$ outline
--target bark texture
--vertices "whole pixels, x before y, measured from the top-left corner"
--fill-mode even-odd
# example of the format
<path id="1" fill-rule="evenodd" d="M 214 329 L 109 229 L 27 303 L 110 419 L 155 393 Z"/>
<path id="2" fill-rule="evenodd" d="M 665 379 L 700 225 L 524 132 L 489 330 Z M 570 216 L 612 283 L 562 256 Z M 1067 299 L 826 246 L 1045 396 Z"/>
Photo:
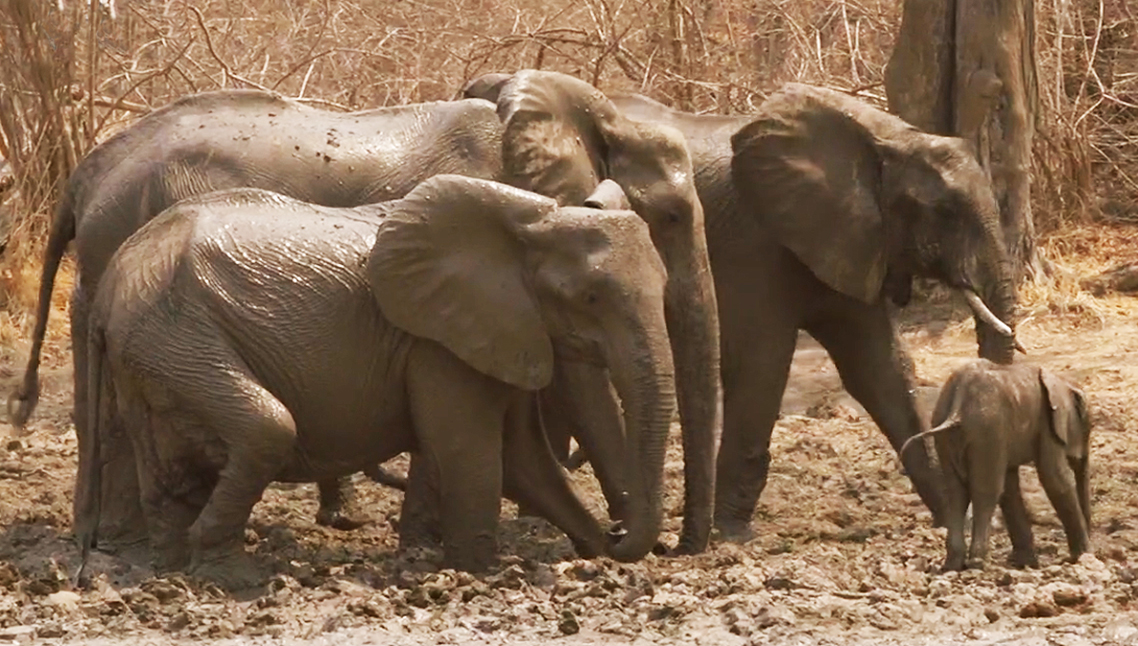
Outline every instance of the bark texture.
<path id="1" fill-rule="evenodd" d="M 905 0 L 900 31 L 884 76 L 890 110 L 916 126 L 935 134 L 960 136 L 973 143 L 978 158 L 989 173 L 1000 208 L 1004 239 L 1015 263 L 1017 278 L 1032 277 L 1038 272 L 1030 199 L 1031 157 L 1034 120 L 1038 104 L 1035 58 L 1034 10 L 1032 0 Z"/>

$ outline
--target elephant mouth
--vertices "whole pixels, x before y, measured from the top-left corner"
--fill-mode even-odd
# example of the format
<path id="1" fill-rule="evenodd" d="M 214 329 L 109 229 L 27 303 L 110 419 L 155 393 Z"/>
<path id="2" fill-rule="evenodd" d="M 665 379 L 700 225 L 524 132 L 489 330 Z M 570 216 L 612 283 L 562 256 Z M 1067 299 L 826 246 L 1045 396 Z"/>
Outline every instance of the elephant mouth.
<path id="1" fill-rule="evenodd" d="M 1026 355 L 1026 350 L 1015 336 L 1014 330 L 992 312 L 975 291 L 967 288 L 959 289 L 967 304 L 977 318 L 990 327 L 1003 337 L 1011 339 L 1016 350 Z"/>

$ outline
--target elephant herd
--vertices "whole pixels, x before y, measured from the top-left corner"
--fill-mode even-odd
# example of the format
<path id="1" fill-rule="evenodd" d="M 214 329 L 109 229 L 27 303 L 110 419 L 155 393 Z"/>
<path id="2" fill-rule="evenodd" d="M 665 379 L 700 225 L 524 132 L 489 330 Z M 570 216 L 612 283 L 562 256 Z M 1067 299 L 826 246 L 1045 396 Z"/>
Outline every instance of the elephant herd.
<path id="1" fill-rule="evenodd" d="M 580 555 L 635 561 L 655 549 L 661 528 L 665 442 L 678 411 L 684 450 L 683 527 L 677 553 L 703 552 L 714 529 L 726 540 L 744 540 L 770 465 L 769 444 L 800 329 L 827 349 L 845 385 L 898 449 L 925 427 L 914 404 L 912 367 L 893 329 L 886 300 L 906 305 L 914 277 L 928 277 L 960 291 L 975 315 L 979 355 L 1009 365 L 1016 349 L 1014 281 L 989 180 L 964 140 L 923 133 L 900 119 L 839 91 L 788 83 L 747 117 L 682 113 L 639 95 L 608 94 L 559 72 L 527 70 L 476 78 L 453 100 L 349 113 L 326 112 L 262 91 L 218 91 L 187 96 L 147 115 L 91 151 L 69 179 L 48 240 L 31 355 L 23 382 L 8 404 L 11 421 L 22 427 L 36 405 L 38 367 L 55 276 L 67 245 L 74 240 L 78 269 L 70 313 L 79 460 L 74 502 L 74 531 L 83 551 L 145 549 L 159 569 L 187 569 L 237 588 L 257 580 L 241 539 L 249 513 L 272 481 L 318 482 L 321 523 L 350 529 L 350 475 L 411 451 L 400 541 L 441 538 L 446 565 L 478 571 L 492 564 L 502 494 L 562 528 Z M 571 437 L 594 466 L 614 522 L 606 531 L 574 495 L 557 463 L 567 460 Z M 950 506 L 922 442 L 900 455 L 917 492 L 941 525 Z"/>

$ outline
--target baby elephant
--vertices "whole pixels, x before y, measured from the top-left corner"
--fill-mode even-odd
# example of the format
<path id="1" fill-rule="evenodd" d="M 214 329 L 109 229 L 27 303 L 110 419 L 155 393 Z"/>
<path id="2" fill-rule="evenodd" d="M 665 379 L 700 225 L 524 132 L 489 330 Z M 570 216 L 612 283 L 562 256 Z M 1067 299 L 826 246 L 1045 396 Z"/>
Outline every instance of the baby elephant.
<path id="1" fill-rule="evenodd" d="M 970 501 L 973 509 L 973 531 L 967 566 L 982 568 L 988 559 L 990 521 L 998 500 L 1013 546 L 1010 562 L 1017 567 L 1037 566 L 1030 521 L 1020 490 L 1018 467 L 1034 461 L 1041 482 L 1065 529 L 1072 560 L 1089 551 L 1090 507 L 1088 473 L 1089 420 L 1084 392 L 1041 368 L 1025 364 L 1003 365 L 980 359 L 969 362 L 951 374 L 938 399 L 932 417 L 933 428 L 910 438 L 902 447 L 902 453 L 912 441 L 932 434 L 947 482 L 947 556 L 942 570 L 962 570 L 965 565 L 964 519 Z"/>

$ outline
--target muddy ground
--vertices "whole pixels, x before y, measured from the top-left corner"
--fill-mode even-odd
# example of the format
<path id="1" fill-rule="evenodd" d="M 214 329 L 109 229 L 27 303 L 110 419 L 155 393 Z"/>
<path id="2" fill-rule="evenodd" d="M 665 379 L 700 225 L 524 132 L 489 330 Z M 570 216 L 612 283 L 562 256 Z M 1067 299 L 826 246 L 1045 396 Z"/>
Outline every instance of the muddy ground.
<path id="1" fill-rule="evenodd" d="M 248 547 L 272 563 L 277 574 L 265 588 L 235 597 L 187 576 L 156 577 L 104 555 L 95 556 L 93 585 L 76 590 L 67 582 L 79 557 L 71 542 L 70 509 L 77 447 L 70 423 L 69 359 L 58 311 L 44 371 L 43 396 L 28 437 L 0 439 L 0 642 L 60 641 L 99 644 L 239 643 L 386 644 L 510 643 L 891 644 L 1138 644 L 1138 436 L 1138 306 L 1133 298 L 1029 293 L 1019 336 L 1035 361 L 1082 384 L 1090 396 L 1095 426 L 1092 441 L 1095 554 L 1069 565 L 1065 537 L 1031 469 L 1023 469 L 1042 567 L 1026 571 L 1002 566 L 1010 547 L 997 515 L 992 565 L 986 570 L 939 574 L 945 530 L 935 529 L 883 436 L 841 388 L 833 366 L 811 338 L 802 336 L 773 445 L 772 472 L 755 517 L 756 539 L 744 545 L 718 544 L 699 557 L 650 557 L 637 564 L 575 560 L 567 540 L 540 520 L 516 518 L 512 503 L 503 508 L 500 568 L 482 578 L 438 569 L 436 551 L 397 553 L 395 529 L 402 495 L 359 478 L 359 490 L 373 523 L 352 533 L 315 526 L 316 499 L 314 486 L 274 486 L 257 507 L 247 533 Z M 919 397 L 927 413 L 940 385 L 954 367 L 976 355 L 970 320 L 953 300 L 935 293 L 931 302 L 905 310 L 899 324 L 921 378 Z M 678 438 L 674 436 L 668 460 L 666 541 L 674 544 L 680 525 L 682 463 Z M 23 368 L 24 345 L 4 340 L 3 375 L 9 383 Z M 571 475 L 577 489 L 603 514 L 598 491 L 587 466 Z"/>

